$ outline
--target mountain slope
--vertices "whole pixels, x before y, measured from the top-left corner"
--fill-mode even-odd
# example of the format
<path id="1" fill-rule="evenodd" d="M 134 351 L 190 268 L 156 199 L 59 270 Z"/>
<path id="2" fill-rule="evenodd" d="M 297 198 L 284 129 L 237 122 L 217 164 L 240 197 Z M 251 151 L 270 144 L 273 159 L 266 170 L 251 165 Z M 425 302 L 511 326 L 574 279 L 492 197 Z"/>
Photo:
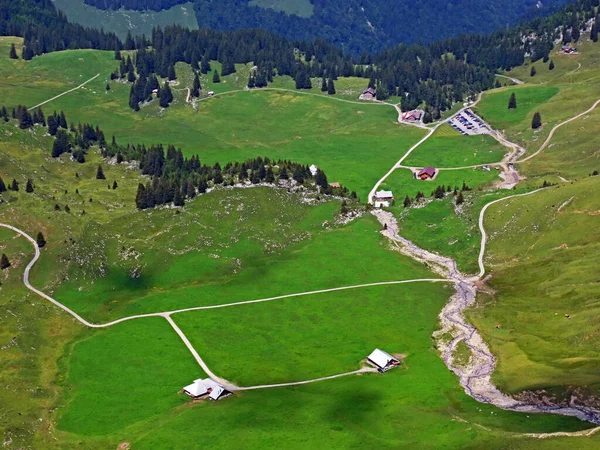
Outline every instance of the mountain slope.
<path id="1" fill-rule="evenodd" d="M 392 2 L 384 0 L 340 0 L 335 2 L 324 0 L 294 0 L 250 1 L 244 0 L 194 0 L 199 27 L 223 30 L 258 27 L 277 32 L 291 38 L 311 39 L 318 37 L 343 46 L 354 53 L 377 49 L 402 42 L 427 42 L 441 38 L 468 33 L 489 32 L 540 14 L 546 14 L 567 3 L 567 0 L 546 0 L 542 3 L 535 0 L 469 0 L 465 1 L 425 0 L 418 2 L 403 0 Z M 84 0 L 86 4 L 103 9 L 115 9 L 156 10 L 167 9 L 184 0 Z"/>

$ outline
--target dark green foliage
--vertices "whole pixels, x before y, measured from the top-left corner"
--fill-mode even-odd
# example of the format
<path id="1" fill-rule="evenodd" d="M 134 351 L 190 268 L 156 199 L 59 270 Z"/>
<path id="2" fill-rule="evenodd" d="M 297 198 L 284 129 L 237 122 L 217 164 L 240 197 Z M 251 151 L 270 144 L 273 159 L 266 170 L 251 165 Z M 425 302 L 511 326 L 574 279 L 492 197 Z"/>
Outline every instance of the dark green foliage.
<path id="1" fill-rule="evenodd" d="M 405 208 L 410 206 L 412 202 L 410 198 L 409 199 L 408 195 L 404 198 L 403 205 Z"/>
<path id="2" fill-rule="evenodd" d="M 219 73 L 217 69 L 215 69 L 213 73 L 213 77 L 212 79 L 213 83 L 220 83 L 220 78 Z"/>
<path id="3" fill-rule="evenodd" d="M 296 89 L 311 89 L 312 85 L 308 69 L 302 66 L 297 70 L 295 77 L 294 76 L 295 81 L 295 85 Z"/>
<path id="4" fill-rule="evenodd" d="M 463 203 L 464 201 L 464 197 L 462 191 L 460 191 L 456 197 L 455 200 L 456 205 L 459 205 Z"/>
<path id="5" fill-rule="evenodd" d="M 116 179 L 113 183 L 112 188 L 113 190 L 117 189 L 118 185 Z"/>
<path id="6" fill-rule="evenodd" d="M 209 62 L 208 55 L 206 54 L 206 52 L 201 61 L 200 68 L 200 70 L 202 74 L 206 74 L 211 71 L 210 60 Z"/>
<path id="7" fill-rule="evenodd" d="M 11 264 L 6 254 L 3 253 L 1 257 L 0 258 L 0 270 L 3 270 L 11 266 Z"/>
<path id="8" fill-rule="evenodd" d="M 107 92 L 111 90 L 110 84 L 108 83 L 107 82 L 105 89 Z"/>
<path id="9" fill-rule="evenodd" d="M 323 75 L 321 85 L 321 91 L 323 92 L 327 92 L 327 80 Z"/>
<path id="10" fill-rule="evenodd" d="M 536 71 L 535 66 L 532 66 L 531 68 L 530 75 L 531 77 L 535 76 L 537 72 Z"/>
<path id="11" fill-rule="evenodd" d="M 33 126 L 33 120 L 31 115 L 25 106 L 18 105 L 16 112 L 17 118 L 19 121 L 19 126 L 21 129 L 25 129 L 29 128 Z"/>
<path id="12" fill-rule="evenodd" d="M 44 237 L 44 236 L 41 231 L 40 231 L 35 239 L 35 242 L 37 242 L 39 248 L 42 248 L 46 246 L 46 240 Z"/>
<path id="13" fill-rule="evenodd" d="M 549 70 L 554 70 L 555 66 L 554 62 L 555 61 L 551 60 L 549 66 Z"/>
<path id="14" fill-rule="evenodd" d="M 197 98 L 199 97 L 200 93 L 201 86 L 199 77 L 197 71 L 194 76 L 193 85 L 191 92 L 191 96 Z"/>
<path id="15" fill-rule="evenodd" d="M 159 98 L 160 106 L 164 108 L 167 108 L 173 100 L 173 95 L 169 85 L 168 81 L 165 81 L 163 88 L 159 90 Z"/>
<path id="16" fill-rule="evenodd" d="M 590 38 L 593 42 L 597 42 L 598 40 L 598 30 L 597 19 L 592 26 L 591 29 L 590 34 Z"/>
<path id="17" fill-rule="evenodd" d="M 168 77 L 169 81 L 172 81 L 176 79 L 177 78 L 175 69 L 174 65 L 170 65 L 168 71 Z"/>
<path id="18" fill-rule="evenodd" d="M 13 45 L 12 43 L 10 49 L 9 54 L 9 58 L 12 59 L 18 59 L 18 57 L 14 43 Z"/>
<path id="19" fill-rule="evenodd" d="M 535 112 L 535 113 L 532 119 L 532 129 L 536 129 L 541 127 L 542 126 L 542 122 L 541 115 L 539 112 Z"/>
<path id="20" fill-rule="evenodd" d="M 65 205 L 64 210 L 66 213 L 70 213 L 70 209 L 69 205 Z"/>
<path id="21" fill-rule="evenodd" d="M 101 165 L 99 165 L 97 169 L 96 178 L 97 179 L 103 180 L 106 179 Z"/>
<path id="22" fill-rule="evenodd" d="M 516 109 L 517 107 L 517 102 L 515 93 L 512 93 L 509 99 L 508 107 L 509 111 L 511 109 Z"/>
<path id="23" fill-rule="evenodd" d="M 0 176 L 0 193 L 7 191 L 6 186 L 2 178 Z"/>
<path id="24" fill-rule="evenodd" d="M 334 95 L 336 92 L 333 78 L 329 78 L 327 82 L 327 91 L 328 95 Z"/>
<path id="25" fill-rule="evenodd" d="M 17 179 L 13 179 L 11 185 L 11 190 L 15 192 L 19 191 L 19 183 L 15 180 Z"/>
<path id="26" fill-rule="evenodd" d="M 65 130 L 60 129 L 56 133 L 56 137 L 53 146 L 52 153 L 52 157 L 58 157 L 62 154 L 70 151 L 72 147 L 70 141 L 68 134 Z"/>
<path id="27" fill-rule="evenodd" d="M 28 193 L 32 193 L 34 192 L 34 188 L 33 183 L 30 179 L 27 179 L 26 186 L 26 192 Z"/>

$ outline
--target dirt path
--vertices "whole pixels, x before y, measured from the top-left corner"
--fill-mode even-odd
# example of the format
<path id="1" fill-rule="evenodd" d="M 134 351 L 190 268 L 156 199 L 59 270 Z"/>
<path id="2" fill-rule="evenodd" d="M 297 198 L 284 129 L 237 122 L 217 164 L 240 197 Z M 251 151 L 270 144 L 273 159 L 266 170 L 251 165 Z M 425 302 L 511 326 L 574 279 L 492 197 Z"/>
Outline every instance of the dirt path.
<path id="1" fill-rule="evenodd" d="M 101 74 L 99 73 L 93 77 L 76 87 L 66 91 L 45 101 L 38 104 L 29 108 L 29 110 L 32 110 L 50 102 L 54 100 L 70 93 L 81 88 L 98 77 Z"/>
<path id="2" fill-rule="evenodd" d="M 511 80 L 511 81 L 517 85 L 521 85 L 525 83 L 524 82 L 518 79 L 504 75 L 496 74 L 496 77 L 499 77 Z"/>

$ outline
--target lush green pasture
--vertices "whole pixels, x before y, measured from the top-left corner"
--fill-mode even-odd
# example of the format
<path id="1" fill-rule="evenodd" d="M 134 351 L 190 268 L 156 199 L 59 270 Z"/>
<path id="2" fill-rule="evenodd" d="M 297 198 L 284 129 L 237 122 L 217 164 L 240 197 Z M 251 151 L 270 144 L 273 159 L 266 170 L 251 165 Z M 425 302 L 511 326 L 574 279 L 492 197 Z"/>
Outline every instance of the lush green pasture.
<path id="1" fill-rule="evenodd" d="M 521 86 L 514 86 L 500 90 L 487 93 L 475 108 L 477 113 L 494 127 L 500 130 L 510 129 L 514 127 L 520 126 L 520 129 L 526 127 L 526 119 L 529 119 L 529 129 L 531 124 L 531 118 L 539 106 L 549 100 L 559 92 L 559 88 L 555 87 L 519 85 Z M 518 108 L 510 110 L 508 108 L 509 99 L 512 93 L 515 93 Z"/>
<path id="2" fill-rule="evenodd" d="M 55 6 L 60 10 L 65 13 L 69 21 L 87 26 L 91 24 L 108 32 L 114 32 L 124 40 L 129 30 L 134 36 L 144 34 L 151 37 L 153 27 L 161 26 L 163 28 L 168 25 L 176 24 L 187 28 L 194 29 L 199 28 L 192 2 L 181 5 L 177 5 L 167 10 L 142 12 L 130 10 L 101 10 L 85 4 L 83 0 L 54 0 Z"/>
<path id="3" fill-rule="evenodd" d="M 181 147 L 187 155 L 198 154 L 204 163 L 227 162 L 259 156 L 296 160 L 309 165 L 315 164 L 324 169 L 332 182 L 341 182 L 364 198 L 378 178 L 393 165 L 400 155 L 422 136 L 422 131 L 412 127 L 396 126 L 397 112 L 391 107 L 367 102 L 360 104 L 337 101 L 322 95 L 316 96 L 284 91 L 264 91 L 238 92 L 199 101 L 196 109 L 184 102 L 192 79 L 189 66 L 177 64 L 179 78 L 173 88 L 176 101 L 166 110 L 159 109 L 156 100 L 135 114 L 128 106 L 130 84 L 112 82 L 110 92 L 104 91 L 108 77 L 117 65 L 112 52 L 82 50 L 53 53 L 34 58 L 31 62 L 0 60 L 0 72 L 6 83 L 0 86 L 0 92 L 7 107 L 19 103 L 31 106 L 78 85 L 100 72 L 99 77 L 81 89 L 55 100 L 44 107 L 44 111 L 64 110 L 69 121 L 98 124 L 108 136 L 115 135 L 120 142 L 151 143 L 170 143 Z M 250 67 L 239 65 L 239 72 L 223 78 L 221 83 L 212 84 L 212 74 L 203 77 L 202 82 L 205 92 L 211 89 L 218 93 L 241 89 L 246 83 Z M 213 63 L 213 70 L 220 70 L 219 63 Z M 22 89 L 15 89 L 15 84 L 26 86 Z"/>
<path id="4" fill-rule="evenodd" d="M 491 237 L 485 262 L 493 275 L 490 284 L 497 294 L 492 298 L 482 298 L 484 308 L 476 308 L 469 314 L 498 358 L 498 366 L 494 378 L 501 388 L 511 392 L 538 388 L 598 385 L 600 363 L 598 355 L 600 329 L 597 320 L 599 311 L 597 279 L 599 230 L 597 217 L 599 208 L 597 192 L 600 179 L 594 177 L 495 205 L 489 209 L 485 225 Z M 597 396 L 597 388 L 591 388 Z"/>
<path id="5" fill-rule="evenodd" d="M 435 167 L 458 167 L 497 162 L 503 159 L 506 148 L 493 138 L 487 135 L 475 136 L 464 136 L 457 132 L 448 125 L 444 124 L 426 141 L 413 152 L 409 156 L 403 163 L 403 165 L 415 167 L 423 167 L 431 165 Z"/>
<path id="6" fill-rule="evenodd" d="M 381 188 L 392 190 L 397 204 L 401 204 L 406 194 L 413 199 L 419 190 L 424 193 L 426 197 L 430 196 L 433 191 L 438 185 L 451 186 L 451 190 L 455 187 L 461 189 L 463 182 L 473 189 L 483 186 L 499 178 L 497 170 L 485 171 L 478 168 L 476 169 L 444 170 L 439 172 L 438 176 L 432 180 L 422 180 L 414 178 L 413 173 L 408 169 L 398 169 L 391 174 L 382 185 Z"/>
<path id="7" fill-rule="evenodd" d="M 66 397 L 60 401 L 67 407 L 61 413 L 57 425 L 59 429 L 81 435 L 105 435 L 160 414 L 185 402 L 187 397 L 178 394 L 182 387 L 204 375 L 191 354 L 166 320 L 162 318 L 149 318 L 142 320 L 132 321 L 117 325 L 109 329 L 86 331 L 81 339 L 68 349 L 69 364 L 62 368 L 67 375 L 62 384 Z"/>
<path id="8" fill-rule="evenodd" d="M 176 315 L 174 319 L 183 326 L 213 370 L 234 367 L 250 381 L 261 381 L 323 373 L 333 369 L 356 368 L 360 359 L 376 345 L 407 355 L 404 367 L 387 373 L 356 376 L 298 387 L 242 392 L 217 403 L 205 401 L 193 403 L 177 392 L 194 377 L 200 376 L 183 344 L 176 348 L 177 335 L 167 333 L 167 324 L 161 318 L 126 323 L 110 329 L 92 333 L 74 346 L 65 362 L 68 376 L 64 383 L 72 388 L 54 433 L 66 442 L 85 442 L 89 448 L 101 448 L 127 441 L 135 448 L 195 448 L 203 444 L 216 448 L 229 448 L 244 440 L 244 448 L 265 448 L 284 438 L 289 448 L 311 448 L 316 445 L 325 445 L 329 448 L 349 448 L 367 440 L 388 448 L 417 445 L 421 448 L 478 448 L 482 445 L 502 448 L 507 436 L 503 431 L 522 432 L 578 429 L 585 425 L 578 421 L 560 417 L 513 414 L 480 404 L 467 397 L 431 347 L 430 335 L 437 326 L 437 315 L 450 290 L 440 285 L 427 285 L 427 298 L 403 286 L 335 294 L 325 301 L 317 296 L 271 303 Z M 108 421 L 115 414 L 127 414 L 124 420 Z M 102 396 L 96 402 L 99 389 L 103 389 Z M 372 315 L 379 317 L 374 325 Z"/>
<path id="9" fill-rule="evenodd" d="M 426 283 L 363 288 L 350 291 L 334 292 L 215 310 L 198 311 L 178 314 L 174 318 L 211 369 L 221 376 L 242 386 L 299 381 L 355 370 L 374 348 L 379 347 L 390 352 L 410 355 L 405 363 L 410 367 L 417 343 L 413 335 L 416 324 L 426 320 L 429 324 L 429 336 L 435 329 L 435 322 L 428 319 L 435 316 L 451 293 L 451 286 Z M 428 333 L 416 334 L 421 340 Z M 397 325 L 412 323 L 410 327 Z"/>

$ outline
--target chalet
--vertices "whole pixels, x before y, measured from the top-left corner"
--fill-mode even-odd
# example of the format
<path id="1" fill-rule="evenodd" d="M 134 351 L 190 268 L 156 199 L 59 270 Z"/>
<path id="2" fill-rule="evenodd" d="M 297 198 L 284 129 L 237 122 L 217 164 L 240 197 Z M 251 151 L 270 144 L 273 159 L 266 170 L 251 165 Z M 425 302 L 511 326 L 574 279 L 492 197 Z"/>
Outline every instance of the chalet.
<path id="1" fill-rule="evenodd" d="M 367 358 L 367 362 L 373 365 L 377 368 L 379 372 L 384 372 L 399 365 L 400 364 L 399 360 L 393 357 L 386 352 L 379 349 L 375 349 Z"/>
<path id="2" fill-rule="evenodd" d="M 422 180 L 429 180 L 434 178 L 436 174 L 436 169 L 433 167 L 429 166 L 424 168 L 418 172 L 417 177 Z"/>
<path id="3" fill-rule="evenodd" d="M 201 398 L 206 396 L 210 399 L 215 401 L 230 394 L 225 388 L 208 377 L 207 379 L 197 379 L 191 384 L 183 388 L 183 391 L 193 399 Z"/>
<path id="4" fill-rule="evenodd" d="M 376 98 L 376 89 L 370 87 L 362 93 L 359 97 L 359 100 L 372 100 Z"/>
<path id="5" fill-rule="evenodd" d="M 374 202 L 376 208 L 387 207 L 389 207 L 391 202 L 394 200 L 393 194 L 391 191 L 387 191 L 381 190 L 383 191 L 378 191 L 375 193 Z"/>
<path id="6" fill-rule="evenodd" d="M 416 122 L 420 122 L 422 118 L 423 114 L 422 111 L 416 110 L 412 111 L 406 112 L 402 114 L 402 119 L 403 121 Z"/>

